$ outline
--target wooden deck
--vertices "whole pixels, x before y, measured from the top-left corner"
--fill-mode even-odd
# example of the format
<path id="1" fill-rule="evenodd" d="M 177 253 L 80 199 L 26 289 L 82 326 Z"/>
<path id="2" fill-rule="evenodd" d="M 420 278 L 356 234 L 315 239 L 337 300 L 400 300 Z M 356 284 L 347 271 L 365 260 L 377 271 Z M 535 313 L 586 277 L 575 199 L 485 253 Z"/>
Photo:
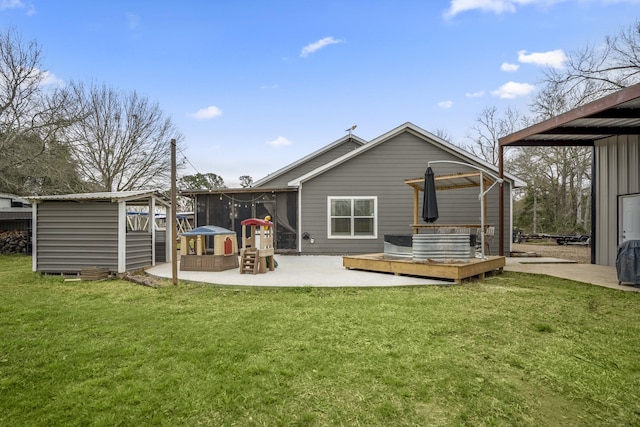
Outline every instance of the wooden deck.
<path id="1" fill-rule="evenodd" d="M 410 258 L 403 258 L 386 256 L 382 253 L 348 256 L 343 256 L 343 264 L 344 268 L 389 273 L 397 275 L 405 275 L 452 280 L 459 285 L 464 279 L 475 278 L 483 279 L 486 273 L 497 272 L 501 273 L 506 263 L 506 258 L 502 256 L 489 256 L 484 260 L 475 258 L 465 262 L 456 262 L 414 261 Z"/>

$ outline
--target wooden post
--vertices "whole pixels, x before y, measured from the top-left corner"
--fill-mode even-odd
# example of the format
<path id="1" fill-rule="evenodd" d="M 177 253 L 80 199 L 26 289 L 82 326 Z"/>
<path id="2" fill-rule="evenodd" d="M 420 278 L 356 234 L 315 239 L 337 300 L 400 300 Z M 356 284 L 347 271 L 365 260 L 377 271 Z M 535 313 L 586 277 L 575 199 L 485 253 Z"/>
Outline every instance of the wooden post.
<path id="1" fill-rule="evenodd" d="M 173 285 L 178 285 L 177 257 L 177 250 L 176 245 L 177 238 L 176 209 L 177 205 L 176 172 L 176 140 L 171 138 L 171 203 L 170 214 L 171 240 L 170 245 L 171 249 L 172 271 L 172 281 Z"/>
<path id="2" fill-rule="evenodd" d="M 419 200 L 419 189 L 415 187 L 413 188 L 414 192 L 413 203 L 414 203 L 413 210 L 413 223 L 414 225 L 418 224 Z M 413 227 L 413 234 L 418 234 L 419 231 L 418 228 Z"/>

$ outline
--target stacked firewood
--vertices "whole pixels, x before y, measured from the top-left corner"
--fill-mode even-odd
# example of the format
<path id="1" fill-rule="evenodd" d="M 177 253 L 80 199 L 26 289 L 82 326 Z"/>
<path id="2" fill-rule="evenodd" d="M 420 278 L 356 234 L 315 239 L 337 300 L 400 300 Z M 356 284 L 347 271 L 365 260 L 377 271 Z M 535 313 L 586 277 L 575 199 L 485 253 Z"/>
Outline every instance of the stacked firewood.
<path id="1" fill-rule="evenodd" d="M 0 254 L 24 254 L 27 252 L 28 238 L 28 232 L 20 230 L 15 230 L 11 231 L 0 232 Z"/>

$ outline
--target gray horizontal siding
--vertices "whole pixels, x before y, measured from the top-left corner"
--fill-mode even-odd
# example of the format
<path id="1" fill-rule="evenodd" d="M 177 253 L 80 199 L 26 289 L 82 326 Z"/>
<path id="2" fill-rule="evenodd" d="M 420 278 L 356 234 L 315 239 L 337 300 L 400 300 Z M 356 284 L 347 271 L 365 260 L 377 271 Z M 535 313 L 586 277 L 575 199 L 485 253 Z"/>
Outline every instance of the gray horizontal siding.
<path id="1" fill-rule="evenodd" d="M 348 140 L 326 152 L 320 154 L 275 178 L 264 183 L 261 187 L 270 187 L 274 188 L 281 187 L 286 187 L 289 182 L 319 167 L 324 165 L 361 146 L 362 145 L 358 144 L 351 140 Z"/>
<path id="2" fill-rule="evenodd" d="M 383 252 L 384 234 L 410 234 L 413 220 L 413 188 L 404 183 L 406 179 L 424 176 L 428 161 L 442 160 L 461 161 L 461 159 L 429 143 L 409 132 L 405 132 L 303 184 L 302 189 L 302 233 L 307 232 L 315 239 L 312 245 L 309 240 L 303 240 L 301 252 L 312 254 L 332 253 L 337 254 Z M 378 196 L 378 239 L 327 239 L 327 196 Z M 440 219 L 436 222 L 442 224 L 480 223 L 479 187 L 442 191 L 437 193 Z M 498 190 L 496 186 L 487 197 L 487 224 L 498 227 Z M 459 165 L 438 164 L 433 166 L 436 175 L 441 175 L 471 171 Z M 509 214 L 509 189 L 507 184 L 505 202 L 506 235 L 510 229 Z M 498 231 L 491 245 L 491 254 L 498 254 Z M 505 235 L 505 248 L 509 248 L 509 237 Z"/>
<path id="3" fill-rule="evenodd" d="M 156 263 L 162 263 L 167 262 L 166 257 L 166 246 L 168 242 L 166 240 L 166 233 L 163 229 L 155 232 L 155 259 Z"/>
<path id="4" fill-rule="evenodd" d="M 614 266 L 616 261 L 618 242 L 618 195 L 640 192 L 640 135 L 619 136 L 597 141 L 595 145 L 595 161 L 596 166 L 595 189 L 596 193 L 594 203 L 596 203 L 595 226 L 595 246 L 596 264 Z"/>
<path id="5" fill-rule="evenodd" d="M 37 245 L 37 271 L 53 273 L 70 272 L 79 272 L 86 267 L 96 267 L 109 268 L 112 272 L 117 272 L 118 259 L 118 207 L 117 203 L 101 202 L 44 201 L 38 204 L 37 213 L 36 241 Z"/>
<path id="6" fill-rule="evenodd" d="M 152 235 L 148 232 L 129 232 L 126 236 L 126 271 L 133 271 L 138 270 L 152 265 Z"/>

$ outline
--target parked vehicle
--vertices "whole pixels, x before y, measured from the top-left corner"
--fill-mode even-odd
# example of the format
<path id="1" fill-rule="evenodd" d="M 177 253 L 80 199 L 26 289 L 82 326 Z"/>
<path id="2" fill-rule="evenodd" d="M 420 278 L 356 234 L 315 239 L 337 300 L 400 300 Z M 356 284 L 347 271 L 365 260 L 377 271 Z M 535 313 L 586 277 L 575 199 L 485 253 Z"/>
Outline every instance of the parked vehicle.
<path id="1" fill-rule="evenodd" d="M 574 236 L 556 236 L 556 241 L 558 245 L 581 245 L 590 246 L 591 242 L 591 237 L 588 235 L 576 235 Z"/>

